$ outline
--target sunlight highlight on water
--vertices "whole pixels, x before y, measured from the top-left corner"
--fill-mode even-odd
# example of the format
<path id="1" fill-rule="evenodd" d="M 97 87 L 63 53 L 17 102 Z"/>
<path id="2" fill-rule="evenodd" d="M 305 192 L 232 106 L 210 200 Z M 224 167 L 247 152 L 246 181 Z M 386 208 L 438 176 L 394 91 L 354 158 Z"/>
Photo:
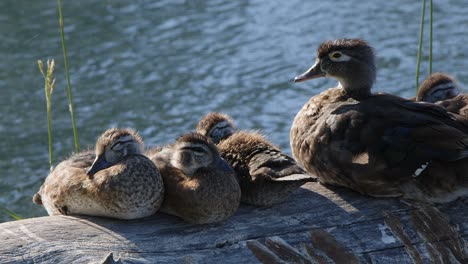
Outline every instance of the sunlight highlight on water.
<path id="1" fill-rule="evenodd" d="M 338 3 L 331 1 L 234 1 L 218 0 L 196 1 L 96 1 L 66 1 L 63 6 L 66 33 L 79 136 L 83 146 L 93 145 L 97 136 L 110 126 L 131 127 L 138 129 L 148 145 L 165 144 L 193 128 L 199 118 L 209 111 L 222 111 L 231 115 L 240 128 L 260 130 L 289 154 L 289 128 L 295 115 L 309 97 L 333 85 L 333 81 L 323 79 L 301 84 L 293 84 L 290 79 L 302 72 L 313 62 L 316 48 L 321 41 L 334 38 L 359 37 L 366 39 L 375 47 L 378 57 L 378 76 L 375 90 L 409 97 L 414 95 L 414 79 L 420 15 L 420 3 L 400 0 L 382 3 L 378 1 L 345 1 Z M 74 151 L 70 118 L 68 113 L 58 20 L 54 1 L 0 1 L 0 7 L 0 59 L 1 114 L 0 204 L 26 217 L 44 215 L 45 211 L 31 202 L 32 195 L 37 191 L 48 171 L 47 144 L 47 130 L 43 82 L 36 64 L 37 59 L 55 58 L 57 83 L 52 102 L 53 114 L 54 157 L 56 164 Z M 467 16 L 468 6 L 460 1 L 435 2 L 434 19 L 434 70 L 448 72 L 457 77 L 462 86 L 468 83 L 467 58 L 468 51 Z M 423 78 L 428 65 L 423 62 Z M 10 220 L 0 214 L 0 221 Z"/>

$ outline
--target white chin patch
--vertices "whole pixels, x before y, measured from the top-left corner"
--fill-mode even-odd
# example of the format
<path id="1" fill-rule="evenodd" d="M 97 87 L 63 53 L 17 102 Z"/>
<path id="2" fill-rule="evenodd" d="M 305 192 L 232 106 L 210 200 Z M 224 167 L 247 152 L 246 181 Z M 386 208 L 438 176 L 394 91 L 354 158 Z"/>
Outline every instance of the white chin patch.
<path id="1" fill-rule="evenodd" d="M 364 152 L 366 153 L 363 153 L 353 158 L 352 162 L 358 164 L 366 165 L 369 164 L 369 157 L 368 152 Z"/>

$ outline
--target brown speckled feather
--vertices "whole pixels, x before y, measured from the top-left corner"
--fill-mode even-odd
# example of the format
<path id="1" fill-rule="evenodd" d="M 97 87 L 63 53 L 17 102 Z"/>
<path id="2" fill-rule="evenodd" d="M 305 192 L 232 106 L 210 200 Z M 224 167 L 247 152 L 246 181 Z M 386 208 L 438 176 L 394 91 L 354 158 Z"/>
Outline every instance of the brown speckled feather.
<path id="1" fill-rule="evenodd" d="M 460 94 L 455 97 L 441 101 L 436 102 L 436 104 L 444 108 L 449 112 L 468 117 L 468 95 L 464 94 Z"/>
<path id="2" fill-rule="evenodd" d="M 307 175 L 305 171 L 290 157 L 284 154 L 275 146 L 268 141 L 261 135 L 254 132 L 238 131 L 217 145 L 221 154 L 235 170 L 238 176 L 242 192 L 242 202 L 260 206 L 270 206 L 284 201 L 295 190 L 307 182 L 316 180 L 314 177 Z"/>

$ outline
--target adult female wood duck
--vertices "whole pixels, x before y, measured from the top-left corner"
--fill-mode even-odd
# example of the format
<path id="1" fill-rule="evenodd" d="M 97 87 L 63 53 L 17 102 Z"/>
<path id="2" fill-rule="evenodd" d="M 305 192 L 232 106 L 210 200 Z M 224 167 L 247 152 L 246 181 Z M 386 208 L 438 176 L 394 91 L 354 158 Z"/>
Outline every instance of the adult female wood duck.
<path id="1" fill-rule="evenodd" d="M 217 146 L 221 156 L 234 168 L 242 191 L 241 202 L 259 206 L 270 206 L 284 201 L 295 190 L 307 182 L 316 181 L 316 178 L 309 175 L 290 157 L 282 153 L 280 149 L 269 141 L 262 135 L 256 132 L 242 131 L 236 131 L 233 120 L 228 115 L 220 113 L 212 112 L 201 119 L 197 126 L 197 132 L 203 135 L 210 137 Z"/>
<path id="2" fill-rule="evenodd" d="M 361 193 L 379 197 L 401 197 L 428 202 L 447 202 L 468 194 L 468 121 L 459 116 L 453 115 L 437 105 L 416 102 L 387 94 L 372 94 L 371 90 L 376 74 L 373 49 L 364 41 L 359 39 L 340 39 L 324 42 L 319 46 L 317 57 L 313 66 L 304 73 L 295 78 L 295 83 L 320 77 L 330 77 L 338 80 L 339 85 L 311 98 L 298 113 L 293 122 L 290 133 L 291 146 L 294 156 L 310 174 L 319 176 L 320 182 L 348 187 Z"/>
<path id="3" fill-rule="evenodd" d="M 416 98 L 417 101 L 421 101 L 434 103 L 445 108 L 450 112 L 464 116 L 468 116 L 468 96 L 464 94 L 461 94 L 456 81 L 454 77 L 444 73 L 434 73 L 427 77 L 423 82 L 419 88 Z"/>
<path id="4" fill-rule="evenodd" d="M 97 140 L 95 152 L 87 151 L 76 154 L 58 164 L 56 168 L 49 174 L 38 192 L 33 198 L 34 202 L 45 207 L 49 215 L 73 215 L 71 214 L 102 216 L 123 219 L 132 219 L 144 217 L 154 214 L 159 208 L 162 203 L 164 188 L 161 176 L 155 165 L 146 157 L 142 155 L 143 147 L 143 142 L 140 136 L 134 131 L 130 129 L 120 129 L 114 128 L 106 131 Z"/>
<path id="5" fill-rule="evenodd" d="M 151 159 L 157 166 L 161 172 L 166 190 L 164 201 L 160 211 L 177 216 L 188 222 L 198 224 L 203 224 L 223 221 L 235 213 L 238 208 L 240 201 L 241 191 L 233 170 L 226 161 L 221 158 L 214 144 L 209 139 L 199 134 L 191 133 L 178 138 L 175 144 L 153 150 L 148 151 Z"/>

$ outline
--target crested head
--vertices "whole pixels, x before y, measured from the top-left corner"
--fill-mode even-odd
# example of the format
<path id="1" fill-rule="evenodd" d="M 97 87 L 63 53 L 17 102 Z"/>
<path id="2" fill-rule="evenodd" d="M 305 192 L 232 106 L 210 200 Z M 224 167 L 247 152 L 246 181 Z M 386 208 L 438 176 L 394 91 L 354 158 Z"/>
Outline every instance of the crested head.
<path id="1" fill-rule="evenodd" d="M 216 144 L 222 140 L 232 135 L 235 129 L 234 123 L 231 117 L 226 114 L 215 112 L 211 112 L 206 115 L 201 119 L 197 125 L 196 131 L 202 135 L 209 137 Z"/>
<path id="2" fill-rule="evenodd" d="M 357 99 L 363 99 L 370 96 L 370 91 L 375 80 L 376 76 L 375 57 L 373 49 L 366 41 L 359 39 L 339 39 L 322 42 L 317 51 L 317 56 L 314 64 L 309 70 L 295 78 L 295 82 L 299 82 L 320 77 L 329 77 L 337 79 L 341 86 L 350 97 Z"/>
<path id="3" fill-rule="evenodd" d="M 360 58 L 364 60 L 374 59 L 374 52 L 371 46 L 365 41 L 361 39 L 349 39 L 345 38 L 343 39 L 329 40 L 324 42 L 318 47 L 317 54 L 317 58 L 322 58 L 335 51 L 339 51 L 355 53 L 355 58 Z"/>
<path id="4" fill-rule="evenodd" d="M 416 98 L 417 101 L 421 101 L 434 103 L 440 101 L 452 98 L 458 95 L 460 91 L 457 85 L 455 78 L 445 73 L 432 73 L 429 77 L 425 79 L 419 88 Z"/>
<path id="5" fill-rule="evenodd" d="M 128 128 L 124 129 L 116 128 L 111 128 L 104 132 L 98 139 L 96 143 L 96 159 L 91 167 L 88 171 L 87 174 L 91 176 L 100 170 L 110 167 L 125 157 L 131 155 L 140 154 L 143 152 L 144 144 L 142 138 L 133 130 Z"/>

